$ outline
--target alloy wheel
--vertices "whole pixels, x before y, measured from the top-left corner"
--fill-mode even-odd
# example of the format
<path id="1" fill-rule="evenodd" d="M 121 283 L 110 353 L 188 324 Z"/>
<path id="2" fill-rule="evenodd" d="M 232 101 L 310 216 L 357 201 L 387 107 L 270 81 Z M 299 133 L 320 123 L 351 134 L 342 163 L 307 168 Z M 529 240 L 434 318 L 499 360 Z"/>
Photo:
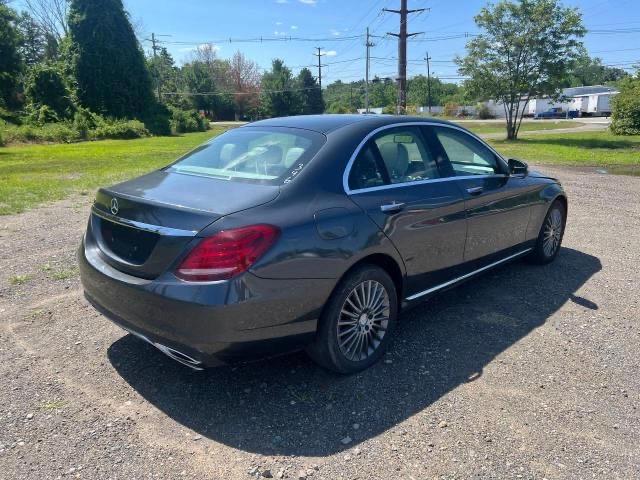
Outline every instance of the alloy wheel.
<path id="1" fill-rule="evenodd" d="M 554 255 L 559 247 L 562 236 L 563 226 L 563 220 L 561 211 L 557 208 L 554 208 L 550 213 L 545 223 L 543 237 L 543 249 L 544 253 L 548 258 Z"/>
<path id="2" fill-rule="evenodd" d="M 379 346 L 388 328 L 390 312 L 390 302 L 388 292 L 382 284 L 374 280 L 365 280 L 354 287 L 347 296 L 340 311 L 337 327 L 337 337 L 340 350 L 345 357 L 352 361 L 361 361 L 372 355 Z"/>

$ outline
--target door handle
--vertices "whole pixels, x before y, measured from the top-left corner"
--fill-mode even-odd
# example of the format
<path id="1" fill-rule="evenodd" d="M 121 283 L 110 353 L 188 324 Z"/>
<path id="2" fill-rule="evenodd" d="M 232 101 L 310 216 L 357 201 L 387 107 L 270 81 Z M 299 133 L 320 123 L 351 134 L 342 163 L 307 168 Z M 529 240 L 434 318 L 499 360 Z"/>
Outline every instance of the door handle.
<path id="1" fill-rule="evenodd" d="M 467 192 L 471 195 L 478 195 L 482 193 L 483 192 L 483 188 L 482 186 L 479 186 L 475 187 L 467 188 Z"/>
<path id="2" fill-rule="evenodd" d="M 382 205 L 380 208 L 381 211 L 385 213 L 394 213 L 399 211 L 402 210 L 405 205 L 404 203 L 394 201 L 393 203 Z"/>

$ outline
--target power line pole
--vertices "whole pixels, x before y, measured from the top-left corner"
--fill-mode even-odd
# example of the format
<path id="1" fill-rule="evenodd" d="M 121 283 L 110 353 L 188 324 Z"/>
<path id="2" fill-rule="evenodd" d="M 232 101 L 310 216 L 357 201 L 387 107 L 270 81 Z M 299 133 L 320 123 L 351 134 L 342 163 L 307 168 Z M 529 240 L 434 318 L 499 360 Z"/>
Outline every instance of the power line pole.
<path id="1" fill-rule="evenodd" d="M 369 82 L 370 60 L 370 48 L 376 45 L 370 41 L 369 27 L 367 27 L 366 32 L 366 64 L 365 87 L 365 111 L 368 115 L 369 111 Z"/>
<path id="2" fill-rule="evenodd" d="M 321 52 L 322 48 L 323 47 L 316 47 L 318 53 L 313 55 L 318 56 L 318 75 L 320 91 L 322 88 L 322 72 L 321 57 L 327 54 Z"/>
<path id="3" fill-rule="evenodd" d="M 406 73 L 407 65 L 407 38 L 417 35 L 423 32 L 413 33 L 407 33 L 408 14 L 424 11 L 426 9 L 417 9 L 409 10 L 407 4 L 407 0 L 401 0 L 401 5 L 400 10 L 388 9 L 383 9 L 385 12 L 396 13 L 400 15 L 400 29 L 399 33 L 387 33 L 390 35 L 398 37 L 398 98 L 397 113 L 400 115 L 406 113 L 406 91 L 407 77 Z"/>
<path id="4" fill-rule="evenodd" d="M 425 61 L 426 59 L 427 73 L 427 81 L 428 103 L 428 113 L 431 114 L 431 109 L 432 101 L 431 92 L 430 71 L 430 62 L 431 58 L 428 53 L 428 50 L 426 53 Z"/>
<path id="5" fill-rule="evenodd" d="M 152 45 L 153 57 L 157 59 L 157 52 L 162 49 L 159 44 L 162 43 L 157 37 L 159 36 L 164 37 L 169 37 L 172 35 L 157 35 L 152 32 L 150 39 L 146 38 L 145 41 L 150 41 Z M 158 72 L 157 85 L 157 92 L 158 100 L 162 101 L 161 100 L 162 75 L 162 72 Z"/>

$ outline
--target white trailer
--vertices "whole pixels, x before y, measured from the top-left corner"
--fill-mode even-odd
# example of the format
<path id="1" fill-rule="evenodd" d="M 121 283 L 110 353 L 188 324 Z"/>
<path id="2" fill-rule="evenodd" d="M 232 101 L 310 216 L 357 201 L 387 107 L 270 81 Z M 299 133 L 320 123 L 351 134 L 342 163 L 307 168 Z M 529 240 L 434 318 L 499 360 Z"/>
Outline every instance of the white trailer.
<path id="1" fill-rule="evenodd" d="M 602 93 L 589 95 L 587 105 L 587 109 L 586 113 L 590 115 L 597 116 L 609 116 L 611 113 L 611 98 L 619 92 L 608 92 L 606 93 Z"/>

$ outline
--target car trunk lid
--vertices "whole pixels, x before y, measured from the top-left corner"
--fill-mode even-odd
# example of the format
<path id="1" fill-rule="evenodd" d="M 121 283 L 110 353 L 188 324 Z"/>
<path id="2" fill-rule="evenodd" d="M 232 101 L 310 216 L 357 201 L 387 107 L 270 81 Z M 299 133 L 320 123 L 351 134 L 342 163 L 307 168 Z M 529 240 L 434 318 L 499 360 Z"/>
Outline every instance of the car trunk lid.
<path id="1" fill-rule="evenodd" d="M 154 278 L 171 266 L 187 248 L 201 230 L 223 216 L 260 205 L 276 199 L 280 187 L 223 180 L 184 174 L 157 171 L 147 175 L 98 191 L 92 210 L 89 230 L 104 259 L 115 268 L 141 278 Z"/>

